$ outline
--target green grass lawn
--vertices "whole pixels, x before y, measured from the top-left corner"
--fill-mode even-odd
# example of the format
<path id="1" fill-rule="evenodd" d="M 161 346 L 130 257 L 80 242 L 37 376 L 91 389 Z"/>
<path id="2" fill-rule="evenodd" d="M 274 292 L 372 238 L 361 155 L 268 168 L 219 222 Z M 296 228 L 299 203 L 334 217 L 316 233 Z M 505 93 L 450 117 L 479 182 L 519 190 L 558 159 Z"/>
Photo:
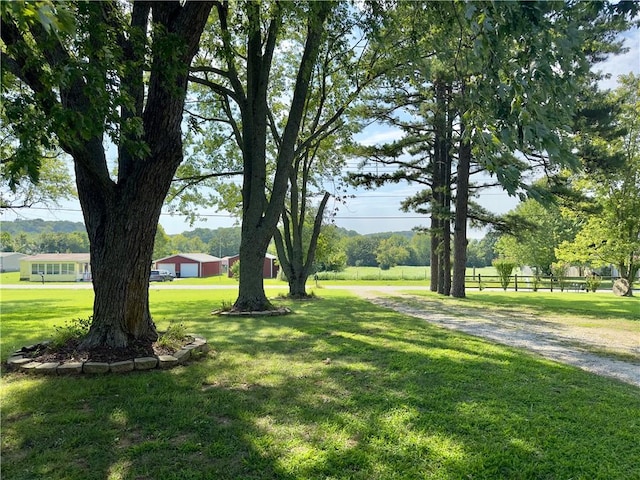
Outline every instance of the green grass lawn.
<path id="1" fill-rule="evenodd" d="M 151 308 L 160 329 L 177 320 L 208 339 L 213 350 L 199 361 L 170 370 L 90 377 L 35 377 L 5 372 L 2 377 L 2 479 L 393 479 L 640 479 L 640 389 L 594 375 L 516 350 L 438 328 L 412 318 L 371 305 L 344 292 L 319 290 L 319 300 L 290 304 L 295 314 L 273 318 L 217 318 L 209 314 L 224 301 L 234 301 L 235 290 L 151 290 Z M 92 290 L 49 290 L 25 291 L 4 289 L 2 293 L 2 358 L 14 345 L 42 340 L 55 324 L 91 314 Z"/>
<path id="2" fill-rule="evenodd" d="M 464 299 L 445 297 L 429 292 L 417 290 L 406 292 L 447 304 L 486 309 L 494 308 L 523 310 L 543 316 L 548 315 L 572 317 L 579 317 L 585 319 L 640 321 L 640 297 L 618 297 L 609 292 L 548 292 L 479 291 L 468 290 Z"/>

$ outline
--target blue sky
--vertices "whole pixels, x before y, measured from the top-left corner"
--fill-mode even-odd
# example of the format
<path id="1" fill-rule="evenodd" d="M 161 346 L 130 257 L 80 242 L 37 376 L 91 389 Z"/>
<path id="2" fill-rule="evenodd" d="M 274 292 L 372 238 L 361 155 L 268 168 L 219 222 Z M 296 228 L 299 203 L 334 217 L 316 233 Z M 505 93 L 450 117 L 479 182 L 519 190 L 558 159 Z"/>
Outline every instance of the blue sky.
<path id="1" fill-rule="evenodd" d="M 361 189 L 352 189 L 349 193 L 355 196 L 345 203 L 337 205 L 339 209 L 334 219 L 336 225 L 364 234 L 368 233 L 410 230 L 415 227 L 428 226 L 428 217 L 412 213 L 404 213 L 399 209 L 403 199 L 419 190 L 418 186 L 399 184 L 385 186 L 373 191 Z M 640 30 L 626 33 L 626 46 L 630 50 L 622 55 L 616 56 L 599 65 L 598 69 L 611 74 L 611 80 L 601 83 L 602 88 L 614 88 L 616 76 L 633 72 L 640 75 Z M 202 209 L 200 213 L 208 219 L 190 226 L 183 216 L 165 214 L 161 216 L 160 222 L 168 234 L 176 234 L 198 227 L 209 228 L 228 227 L 236 224 L 236 219 L 225 213 L 210 209 Z M 82 222 L 82 215 L 78 201 L 70 201 L 49 209 L 44 207 L 12 212 L 3 212 L 0 221 L 11 221 L 17 218 L 41 218 L 47 220 L 65 220 Z M 484 192 L 477 201 L 484 207 L 497 214 L 504 213 L 514 208 L 518 201 L 499 189 L 491 189 Z M 360 140 L 369 144 L 380 143 L 397 137 L 397 133 L 389 129 L 379 127 L 367 129 L 360 136 Z M 481 238 L 485 232 L 470 230 L 470 238 Z"/>

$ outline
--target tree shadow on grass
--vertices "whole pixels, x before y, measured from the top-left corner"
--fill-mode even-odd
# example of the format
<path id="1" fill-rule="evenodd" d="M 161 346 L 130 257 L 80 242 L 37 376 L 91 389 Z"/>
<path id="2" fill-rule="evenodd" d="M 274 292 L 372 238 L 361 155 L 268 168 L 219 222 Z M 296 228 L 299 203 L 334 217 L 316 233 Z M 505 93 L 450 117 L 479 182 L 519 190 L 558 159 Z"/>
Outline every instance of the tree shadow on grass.
<path id="1" fill-rule="evenodd" d="M 298 314 L 272 318 L 190 318 L 188 327 L 207 338 L 213 349 L 204 360 L 172 370 L 78 378 L 32 378 L 14 374 L 3 380 L 3 471 L 7 478 L 87 479 L 120 478 L 132 479 L 237 478 L 272 479 L 352 478 L 356 479 L 421 478 L 607 478 L 640 473 L 633 459 L 639 455 L 637 414 L 640 408 L 636 389 L 468 337 L 445 331 L 348 297 L 291 305 Z"/>

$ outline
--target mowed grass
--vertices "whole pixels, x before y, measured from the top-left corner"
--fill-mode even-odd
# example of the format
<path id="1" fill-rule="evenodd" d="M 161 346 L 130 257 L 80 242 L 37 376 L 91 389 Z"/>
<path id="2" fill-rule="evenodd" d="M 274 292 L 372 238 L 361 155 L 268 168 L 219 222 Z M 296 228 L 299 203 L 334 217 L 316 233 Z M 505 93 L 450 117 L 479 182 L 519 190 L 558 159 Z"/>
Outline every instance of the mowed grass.
<path id="1" fill-rule="evenodd" d="M 595 319 L 604 321 L 613 320 L 627 320 L 636 322 L 640 321 L 640 300 L 637 296 L 631 297 L 619 297 L 609 292 L 546 292 L 480 291 L 468 290 L 464 299 L 445 297 L 427 291 L 410 291 L 413 294 L 441 302 L 445 305 L 454 305 L 484 309 L 513 309 L 533 313 L 541 316 L 548 315 L 570 317 L 574 318 L 578 317 L 586 320 Z M 640 324 L 638 327 L 638 335 L 640 335 Z"/>
<path id="2" fill-rule="evenodd" d="M 235 298 L 235 290 L 151 290 L 151 307 L 160 329 L 176 320 L 208 339 L 213 350 L 199 361 L 170 370 L 115 375 L 48 378 L 4 372 L 2 379 L 2 478 L 19 479 L 375 479 L 640 479 L 640 389 L 613 380 L 600 377 L 519 351 L 446 330 L 376 306 L 339 291 L 319 291 L 317 300 L 298 303 L 283 302 L 296 312 L 286 317 L 254 318 L 213 318 L 209 311 Z M 15 341 L 43 339 L 53 324 L 62 324 L 66 318 L 90 315 L 92 290 L 21 291 L 2 290 L 2 356 Z"/>

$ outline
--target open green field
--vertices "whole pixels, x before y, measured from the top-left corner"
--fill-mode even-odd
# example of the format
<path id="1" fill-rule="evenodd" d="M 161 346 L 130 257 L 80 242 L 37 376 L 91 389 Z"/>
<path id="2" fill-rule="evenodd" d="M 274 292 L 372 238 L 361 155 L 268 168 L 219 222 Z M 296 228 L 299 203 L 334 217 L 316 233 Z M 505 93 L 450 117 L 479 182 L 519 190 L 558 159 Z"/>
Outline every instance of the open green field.
<path id="1" fill-rule="evenodd" d="M 383 270 L 377 267 L 348 267 L 344 270 L 340 272 L 319 272 L 317 277 L 321 280 L 354 281 L 369 281 L 384 280 L 399 281 L 404 280 L 425 282 L 429 280 L 430 276 L 430 267 L 426 266 L 396 266 L 387 270 Z M 466 275 L 471 276 L 480 274 L 481 275 L 493 276 L 498 274 L 494 267 L 485 267 L 483 268 L 467 268 Z"/>
<path id="2" fill-rule="evenodd" d="M 370 304 L 342 291 L 318 290 L 318 300 L 289 304 L 296 313 L 280 318 L 217 318 L 209 311 L 235 298 L 235 290 L 151 290 L 151 307 L 160 329 L 177 320 L 208 339 L 213 350 L 199 361 L 170 370 L 90 377 L 35 377 L 5 372 L 2 377 L 2 479 L 377 479 L 640 479 L 640 389 L 435 326 Z M 54 325 L 62 325 L 66 319 L 91 314 L 92 290 L 2 290 L 2 358 L 15 346 L 42 340 Z"/>

